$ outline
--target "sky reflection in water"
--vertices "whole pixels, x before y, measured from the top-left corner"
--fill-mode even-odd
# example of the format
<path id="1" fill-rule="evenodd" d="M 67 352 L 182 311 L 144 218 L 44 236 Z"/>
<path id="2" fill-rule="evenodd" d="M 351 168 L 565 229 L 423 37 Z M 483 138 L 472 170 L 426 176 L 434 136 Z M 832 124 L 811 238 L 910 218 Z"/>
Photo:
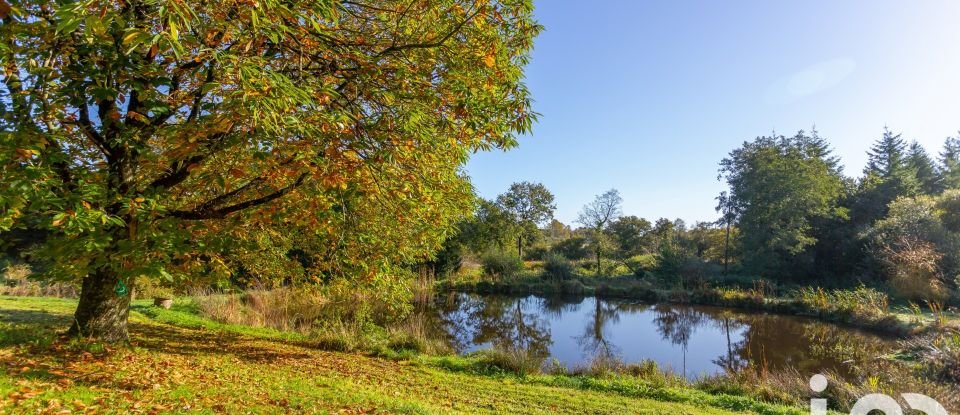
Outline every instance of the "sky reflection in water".
<path id="1" fill-rule="evenodd" d="M 598 300 L 594 297 L 578 298 L 557 298 L 490 296 L 467 294 L 450 294 L 438 298 L 432 306 L 421 312 L 435 331 L 446 337 L 460 354 L 487 348 L 521 348 L 546 359 L 555 359 L 568 368 L 587 366 L 593 359 L 613 357 L 631 364 L 648 358 L 667 368 L 691 378 L 747 368 L 778 370 L 792 367 L 805 376 L 829 370 L 852 377 L 852 365 L 879 355 L 893 346 L 895 342 L 862 331 L 797 317 L 748 312 L 712 307 L 660 304 L 655 305 L 616 300 Z"/>

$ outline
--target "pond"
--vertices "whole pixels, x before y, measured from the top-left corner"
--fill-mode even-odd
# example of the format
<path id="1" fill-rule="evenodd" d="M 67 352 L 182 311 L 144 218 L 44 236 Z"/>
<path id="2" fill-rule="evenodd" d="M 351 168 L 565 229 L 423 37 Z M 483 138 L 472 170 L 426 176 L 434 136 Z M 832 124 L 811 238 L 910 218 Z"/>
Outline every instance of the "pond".
<path id="1" fill-rule="evenodd" d="M 460 353 L 492 348 L 523 350 L 571 369 L 586 367 L 596 359 L 614 358 L 629 364 L 649 359 L 664 368 L 691 379 L 750 368 L 771 370 L 794 369 L 804 376 L 831 371 L 843 377 L 852 377 L 856 366 L 894 349 L 895 341 L 862 331 L 805 318 L 712 307 L 646 303 L 594 298 L 557 298 L 493 296 L 452 293 L 439 297 L 420 314 L 438 335 L 445 336 L 452 347 Z"/>

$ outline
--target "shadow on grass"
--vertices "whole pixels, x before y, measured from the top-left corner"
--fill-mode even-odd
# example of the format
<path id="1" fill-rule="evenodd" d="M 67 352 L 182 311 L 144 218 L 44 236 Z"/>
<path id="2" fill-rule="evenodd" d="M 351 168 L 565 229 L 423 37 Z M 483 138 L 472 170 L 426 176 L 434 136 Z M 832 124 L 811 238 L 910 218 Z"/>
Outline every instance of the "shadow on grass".
<path id="1" fill-rule="evenodd" d="M 119 345 L 106 348 L 97 343 L 81 339 L 67 337 L 63 335 L 69 325 L 70 317 L 61 313 L 32 310 L 0 310 L 0 350 L 0 372 L 5 367 L 16 368 L 0 376 L 7 376 L 6 382 L 13 384 L 23 381 L 65 382 L 82 387 L 93 387 L 117 390 L 139 390 L 157 387 L 150 378 L 143 378 L 143 365 L 149 365 L 157 359 L 182 363 L 193 361 L 188 357 L 213 356 L 223 364 L 229 365 L 232 360 L 253 365 L 287 365 L 294 361 L 316 360 L 318 356 L 305 349 L 279 340 L 261 339 L 236 333 L 202 327 L 186 328 L 160 323 L 130 321 L 130 348 Z M 337 365 L 336 357 L 329 362 L 322 362 L 334 369 Z"/>
<path id="2" fill-rule="evenodd" d="M 290 347 L 278 347 L 282 345 L 291 343 L 266 339 L 257 339 L 258 342 L 276 343 L 277 347 L 266 347 L 255 345 L 251 337 L 205 326 L 206 321 L 198 317 L 196 322 L 188 321 L 175 325 L 159 323 L 143 323 L 129 322 L 129 328 L 132 345 L 147 352 L 166 353 L 188 356 L 206 354 L 231 355 L 239 359 L 257 363 L 268 363 L 281 359 L 285 360 L 312 357 L 304 352 L 293 352 Z M 70 323 L 71 316 L 53 312 L 33 310 L 4 309 L 0 311 L 0 347 L 8 347 L 21 345 L 40 346 L 40 350 L 31 351 L 42 353 L 57 341 L 66 342 L 73 340 L 63 336 Z M 133 306 L 132 310 L 151 318 L 164 311 L 151 306 Z"/>
<path id="3" fill-rule="evenodd" d="M 70 320 L 68 316 L 43 311 L 29 310 L 7 310 L 0 310 L 0 347 L 8 347 L 20 345 L 26 345 L 46 347 L 52 344 L 58 336 L 58 329 L 65 329 Z"/>
<path id="4" fill-rule="evenodd" d="M 239 359 L 254 363 L 271 363 L 283 360 L 313 358 L 309 353 L 284 350 L 289 348 L 279 348 L 280 342 L 269 340 L 257 340 L 261 342 L 277 343 L 278 347 L 264 347 L 253 344 L 248 337 L 223 331 L 199 329 L 186 329 L 167 325 L 149 324 L 131 324 L 132 341 L 135 346 L 151 352 L 175 354 L 185 356 L 194 356 L 204 354 L 231 355 Z"/>

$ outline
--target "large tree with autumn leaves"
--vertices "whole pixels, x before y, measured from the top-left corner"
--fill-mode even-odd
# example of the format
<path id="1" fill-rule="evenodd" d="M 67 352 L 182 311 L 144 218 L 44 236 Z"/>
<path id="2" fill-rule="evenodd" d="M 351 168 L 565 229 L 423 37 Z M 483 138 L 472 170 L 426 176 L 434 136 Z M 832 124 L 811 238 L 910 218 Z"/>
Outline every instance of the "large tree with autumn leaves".
<path id="1" fill-rule="evenodd" d="M 344 276 L 360 282 L 388 278 L 390 268 L 428 255 L 469 207 L 471 190 L 460 168 L 473 151 L 514 146 L 517 134 L 530 130 L 533 117 L 522 74 L 538 27 L 529 0 L 409 0 L 309 1 L 259 0 L 91 0 L 71 2 L 30 0 L 9 4 L 0 0 L 0 65 L 3 69 L 0 91 L 0 230 L 27 229 L 47 235 L 33 254 L 50 259 L 50 277 L 83 281 L 72 332 L 109 341 L 125 339 L 131 284 L 144 276 L 170 280 L 204 278 L 229 272 L 227 252 L 257 245 L 264 238 L 306 237 L 314 247 L 317 277 Z"/>

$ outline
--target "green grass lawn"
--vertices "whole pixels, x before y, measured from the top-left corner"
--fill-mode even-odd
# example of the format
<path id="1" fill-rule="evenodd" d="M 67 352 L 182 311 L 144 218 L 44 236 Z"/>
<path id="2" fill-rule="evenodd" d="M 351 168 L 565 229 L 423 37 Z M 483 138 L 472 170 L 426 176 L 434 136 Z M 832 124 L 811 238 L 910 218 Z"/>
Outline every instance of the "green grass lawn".
<path id="1" fill-rule="evenodd" d="M 483 374 L 471 371 L 469 358 L 416 356 L 408 359 L 393 360 L 352 353 L 328 352 L 312 348 L 306 338 L 271 330 L 221 324 L 193 315 L 185 303 L 167 311 L 137 302 L 131 314 L 131 346 L 100 347 L 60 338 L 56 334 L 68 325 L 75 301 L 46 298 L 0 297 L 0 413 L 41 413 L 225 413 L 232 414 L 339 413 L 352 414 L 387 413 L 636 414 L 806 413 L 803 409 L 767 404 L 736 396 L 712 395 L 696 390 L 624 381 L 554 376 L 518 376 L 500 373 Z"/>

